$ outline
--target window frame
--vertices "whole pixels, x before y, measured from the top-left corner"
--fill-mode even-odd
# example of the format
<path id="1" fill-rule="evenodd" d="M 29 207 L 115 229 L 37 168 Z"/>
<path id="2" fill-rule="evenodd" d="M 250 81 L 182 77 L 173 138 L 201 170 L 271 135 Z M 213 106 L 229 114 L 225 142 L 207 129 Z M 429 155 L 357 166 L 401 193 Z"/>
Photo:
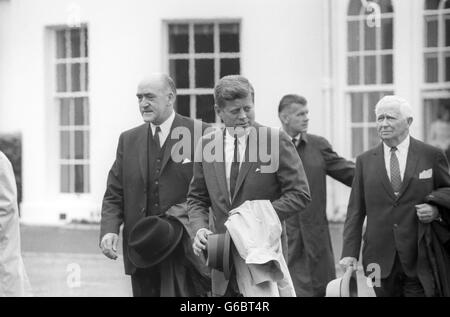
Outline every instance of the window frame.
<path id="1" fill-rule="evenodd" d="M 350 155 L 354 158 L 365 151 L 369 150 L 370 134 L 370 129 L 377 127 L 375 122 L 353 122 L 352 104 L 351 102 L 352 94 L 357 93 L 363 94 L 363 103 L 362 107 L 366 107 L 366 103 L 368 98 L 367 94 L 372 93 L 395 93 L 395 33 L 395 24 L 396 16 L 395 3 L 391 0 L 392 12 L 381 13 L 380 18 L 380 22 L 387 18 L 392 19 L 392 49 L 382 49 L 383 37 L 381 30 L 382 24 L 380 30 L 376 31 L 376 42 L 374 50 L 365 50 L 365 37 L 363 37 L 365 29 L 364 21 L 367 20 L 368 13 L 362 4 L 359 15 L 349 15 L 349 7 L 353 1 L 348 1 L 345 12 L 345 78 L 344 92 L 345 116 L 347 119 L 347 130 L 349 134 L 350 140 L 353 140 L 353 128 L 363 128 L 363 151 L 354 157 L 354 149 L 355 145 L 351 141 L 349 151 Z M 364 84 L 365 79 L 364 74 L 364 56 L 376 56 L 376 75 L 374 84 Z M 359 47 L 357 51 L 351 51 L 349 43 L 349 22 L 358 21 L 359 43 Z M 360 57 L 359 62 L 359 84 L 349 84 L 349 57 Z M 392 55 L 392 70 L 391 68 L 392 83 L 382 83 L 382 56 Z"/>
<path id="2" fill-rule="evenodd" d="M 220 78 L 220 59 L 227 58 L 239 59 L 240 73 L 243 74 L 242 59 L 242 19 L 229 19 L 169 19 L 163 21 L 163 28 L 164 32 L 163 41 L 163 62 L 164 68 L 169 75 L 170 73 L 170 61 L 178 59 L 189 60 L 189 88 L 177 88 L 177 96 L 184 95 L 190 96 L 190 117 L 195 119 L 197 114 L 196 103 L 196 96 L 201 95 L 214 95 L 214 88 L 195 88 L 195 60 L 200 59 L 214 59 L 214 83 L 218 82 Z M 174 24 L 188 24 L 189 48 L 188 53 L 169 53 L 169 26 Z M 214 48 L 214 52 L 210 53 L 195 53 L 195 33 L 194 24 L 213 24 Z M 239 35 L 239 52 L 220 52 L 220 24 L 237 24 Z M 215 124 L 220 124 L 220 119 L 216 112 L 215 117 Z"/>
<path id="3" fill-rule="evenodd" d="M 53 33 L 53 49 L 51 63 L 54 84 L 52 88 L 51 95 L 57 113 L 56 117 L 57 149 L 58 179 L 58 193 L 62 195 L 76 195 L 78 196 L 91 194 L 91 138 L 90 115 L 89 72 L 89 29 L 87 24 L 81 24 L 80 26 L 74 27 L 64 26 L 54 27 L 50 28 Z M 70 32 L 74 29 L 80 29 L 80 57 L 71 57 L 71 45 Z M 80 63 L 80 91 L 72 91 L 72 82 L 71 65 Z M 88 132 L 83 134 L 83 152 L 84 159 L 79 159 L 75 158 L 75 132 Z M 66 71 L 66 91 L 62 92 L 58 91 L 58 82 L 57 65 L 65 65 Z M 57 32 L 64 31 L 66 54 L 64 58 L 57 57 Z M 75 124 L 75 98 L 83 98 L 83 124 Z M 64 99 L 70 99 L 69 113 L 69 124 L 63 125 L 61 121 L 61 105 L 60 101 Z M 75 168 L 78 164 L 84 166 L 83 171 L 83 190 L 76 193 Z M 69 132 L 70 143 L 69 148 L 70 158 L 62 158 L 62 132 Z M 63 166 L 70 166 L 68 183 L 69 187 L 68 191 L 63 191 Z M 87 56 L 83 56 L 83 52 L 87 52 Z M 88 46 L 87 50 L 85 44 Z"/>

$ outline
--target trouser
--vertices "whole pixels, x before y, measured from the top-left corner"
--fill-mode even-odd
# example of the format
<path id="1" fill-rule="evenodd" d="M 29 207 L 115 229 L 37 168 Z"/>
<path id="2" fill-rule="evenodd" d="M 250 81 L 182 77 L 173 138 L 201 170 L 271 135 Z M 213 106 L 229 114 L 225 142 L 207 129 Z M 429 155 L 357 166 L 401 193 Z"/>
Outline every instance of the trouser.
<path id="1" fill-rule="evenodd" d="M 133 295 L 135 297 L 160 297 L 160 273 L 158 269 L 154 268 L 150 269 L 136 269 L 135 273 L 131 275 L 131 279 Z"/>
<path id="2" fill-rule="evenodd" d="M 404 271 L 397 252 L 394 262 L 390 275 L 386 278 L 380 280 L 381 287 L 373 287 L 377 297 L 425 297 L 424 290 L 417 276 L 410 276 L 406 275 Z"/>

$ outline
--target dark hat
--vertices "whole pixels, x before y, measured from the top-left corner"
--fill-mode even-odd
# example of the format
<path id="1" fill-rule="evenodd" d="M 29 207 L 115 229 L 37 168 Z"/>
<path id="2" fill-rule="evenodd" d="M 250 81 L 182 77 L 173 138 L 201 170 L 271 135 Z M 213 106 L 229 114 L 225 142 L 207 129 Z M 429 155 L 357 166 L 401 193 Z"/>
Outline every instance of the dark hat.
<path id="1" fill-rule="evenodd" d="M 231 257 L 230 253 L 231 245 L 231 239 L 230 235 L 228 231 L 223 234 L 214 234 L 208 235 L 207 248 L 207 252 L 206 256 L 207 260 L 207 264 L 209 267 L 223 272 L 227 281 L 230 277 L 230 273 L 232 265 Z"/>
<path id="2" fill-rule="evenodd" d="M 128 242 L 128 255 L 131 262 L 138 268 L 147 268 L 156 265 L 165 259 L 178 245 L 182 237 L 184 228 L 182 224 L 178 220 L 171 217 L 161 216 L 150 216 L 141 219 L 136 223 L 130 232 Z"/>

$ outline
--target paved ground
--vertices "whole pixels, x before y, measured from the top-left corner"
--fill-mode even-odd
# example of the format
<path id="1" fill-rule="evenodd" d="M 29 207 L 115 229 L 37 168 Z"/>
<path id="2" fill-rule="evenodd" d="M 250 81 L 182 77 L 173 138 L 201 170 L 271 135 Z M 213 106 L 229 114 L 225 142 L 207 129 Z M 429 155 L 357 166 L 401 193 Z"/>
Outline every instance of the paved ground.
<path id="1" fill-rule="evenodd" d="M 22 251 L 25 264 L 34 295 L 43 297 L 54 296 L 70 297 L 75 296 L 119 296 L 131 296 L 130 278 L 124 275 L 122 256 L 115 261 L 110 260 L 103 256 L 98 247 L 98 241 L 99 227 L 91 225 L 87 226 L 79 225 L 80 226 L 56 227 L 21 226 L 22 238 Z M 330 228 L 336 261 L 342 250 L 342 224 L 331 224 Z M 121 245 L 118 254 L 122 253 Z M 338 275 L 342 274 L 338 268 Z M 362 282 L 362 276 L 358 277 Z"/>

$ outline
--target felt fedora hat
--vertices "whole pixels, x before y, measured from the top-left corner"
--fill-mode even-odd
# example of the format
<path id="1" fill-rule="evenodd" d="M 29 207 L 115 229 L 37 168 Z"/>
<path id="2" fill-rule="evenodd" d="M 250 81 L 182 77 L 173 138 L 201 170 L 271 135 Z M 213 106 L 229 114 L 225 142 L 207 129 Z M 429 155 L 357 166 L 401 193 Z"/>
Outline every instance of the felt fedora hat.
<path id="1" fill-rule="evenodd" d="M 224 234 L 214 234 L 208 235 L 207 247 L 205 256 L 207 260 L 206 262 L 209 267 L 223 272 L 227 281 L 230 277 L 230 273 L 232 265 L 232 261 L 230 252 L 231 246 L 231 239 L 230 235 L 227 230 Z"/>
<path id="2" fill-rule="evenodd" d="M 352 267 L 348 267 L 346 271 L 342 277 L 336 279 L 329 282 L 326 289 L 326 297 L 358 297 L 358 285 L 357 281 L 356 272 Z"/>
<path id="3" fill-rule="evenodd" d="M 184 230 L 183 225 L 178 220 L 171 217 L 161 216 L 150 216 L 141 219 L 136 223 L 130 232 L 128 240 L 128 255 L 132 264 L 139 268 L 148 268 L 161 262 L 169 256 L 179 243 L 182 237 Z"/>

